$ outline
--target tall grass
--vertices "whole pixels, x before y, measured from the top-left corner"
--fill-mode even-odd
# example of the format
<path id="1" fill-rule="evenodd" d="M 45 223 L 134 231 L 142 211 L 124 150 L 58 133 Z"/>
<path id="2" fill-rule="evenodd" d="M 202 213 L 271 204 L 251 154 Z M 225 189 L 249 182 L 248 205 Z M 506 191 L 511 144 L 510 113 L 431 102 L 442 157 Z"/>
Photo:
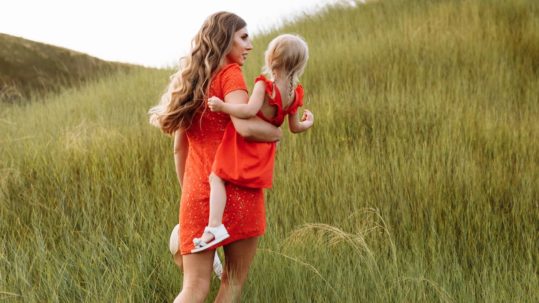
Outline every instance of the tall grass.
<path id="1" fill-rule="evenodd" d="M 532 1 L 389 1 L 348 8 L 336 7 L 285 26 L 277 32 L 295 32 L 307 38 L 312 56 L 302 81 L 306 90 L 306 107 L 315 112 L 316 126 L 306 134 L 297 136 L 286 134 L 279 148 L 274 189 L 267 192 L 268 230 L 262 241 L 243 295 L 246 302 L 538 302 L 539 220 L 539 5 Z M 145 111 L 157 101 L 171 71 L 135 71 L 128 75 L 115 76 L 27 106 L 2 106 L 0 113 L 0 235 L 0 297 L 9 301 L 40 302 L 46 301 L 131 302 L 171 301 L 180 288 L 181 277 L 167 252 L 167 237 L 177 218 L 179 192 L 172 164 L 171 140 L 147 125 Z M 264 48 L 276 32 L 258 37 L 244 73 L 250 82 L 260 70 Z M 212 297 L 219 284 L 212 283 Z"/>

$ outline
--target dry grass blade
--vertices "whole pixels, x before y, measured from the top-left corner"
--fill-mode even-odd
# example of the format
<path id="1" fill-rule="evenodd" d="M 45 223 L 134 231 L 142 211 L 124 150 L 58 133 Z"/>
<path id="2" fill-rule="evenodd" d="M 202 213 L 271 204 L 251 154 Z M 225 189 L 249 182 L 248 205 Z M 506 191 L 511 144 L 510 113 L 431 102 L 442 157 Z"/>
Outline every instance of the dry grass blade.
<path id="1" fill-rule="evenodd" d="M 331 289 L 336 297 L 340 297 L 335 289 L 322 275 L 313 265 L 294 257 L 285 254 L 280 252 L 275 251 L 268 249 L 257 249 L 258 252 L 263 252 L 272 254 L 280 256 L 306 267 L 317 275 L 321 280 L 325 282 L 327 286 Z"/>
<path id="2" fill-rule="evenodd" d="M 434 289 L 439 296 L 440 300 L 444 301 L 442 302 L 450 303 L 454 302 L 454 301 L 450 294 L 443 288 L 435 282 L 431 280 L 427 279 L 423 277 L 415 278 L 407 277 L 402 279 L 403 282 L 407 282 L 411 281 L 412 282 L 421 283 L 425 282 L 428 285 L 433 289 Z"/>

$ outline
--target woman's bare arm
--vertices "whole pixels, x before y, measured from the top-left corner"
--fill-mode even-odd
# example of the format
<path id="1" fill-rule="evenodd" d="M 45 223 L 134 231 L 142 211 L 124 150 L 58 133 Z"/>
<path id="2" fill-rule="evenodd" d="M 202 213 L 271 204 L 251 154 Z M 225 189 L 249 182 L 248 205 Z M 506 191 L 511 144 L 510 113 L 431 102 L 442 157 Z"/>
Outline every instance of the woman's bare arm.
<path id="1" fill-rule="evenodd" d="M 231 116 L 231 119 L 237 132 L 242 136 L 250 140 L 265 142 L 272 142 L 280 140 L 282 133 L 281 129 L 267 122 L 256 116 L 248 119 L 242 119 Z M 232 104 L 245 104 L 248 99 L 248 95 L 246 91 L 240 90 L 229 92 L 225 97 L 225 102 Z"/>
<path id="2" fill-rule="evenodd" d="M 188 153 L 189 143 L 185 131 L 180 129 L 175 132 L 174 139 L 174 159 L 176 172 L 179 183 L 181 188 L 183 185 L 183 180 L 185 169 L 185 164 L 187 157 Z"/>
<path id="3" fill-rule="evenodd" d="M 263 104 L 265 95 L 265 84 L 262 82 L 257 82 L 255 85 L 252 93 L 247 104 L 242 104 L 226 103 L 219 98 L 214 96 L 208 99 L 208 104 L 211 111 L 216 112 L 223 112 L 235 117 L 245 119 L 253 117 L 261 108 Z"/>

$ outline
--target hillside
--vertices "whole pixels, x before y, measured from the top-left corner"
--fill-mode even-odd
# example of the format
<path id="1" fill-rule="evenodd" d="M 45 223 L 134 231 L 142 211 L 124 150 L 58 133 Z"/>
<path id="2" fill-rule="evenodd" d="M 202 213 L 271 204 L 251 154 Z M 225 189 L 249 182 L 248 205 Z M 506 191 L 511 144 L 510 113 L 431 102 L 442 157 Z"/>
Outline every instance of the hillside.
<path id="1" fill-rule="evenodd" d="M 14 102 L 29 98 L 33 95 L 42 96 L 46 93 L 56 91 L 61 88 L 80 84 L 91 79 L 95 79 L 112 72 L 130 68 L 128 65 L 104 61 L 79 52 L 0 33 L 0 102 Z"/>
<path id="2" fill-rule="evenodd" d="M 315 113 L 315 127 L 302 135 L 285 133 L 278 147 L 273 188 L 266 193 L 267 226 L 245 286 L 242 302 L 495 302 L 539 302 L 539 118 L 539 2 L 532 0 L 383 0 L 353 7 L 331 7 L 317 15 L 304 17 L 258 37 L 243 69 L 249 86 L 260 72 L 265 45 L 278 33 L 292 32 L 304 36 L 310 47 L 310 60 L 301 81 L 305 89 L 305 107 Z M 158 101 L 173 70 L 136 70 L 107 77 L 24 106 L 0 104 L 0 290 L 0 299 L 28 302 L 171 302 L 180 289 L 181 277 L 168 252 L 168 234 L 177 222 L 180 190 L 174 169 L 172 139 L 148 124 L 147 110 Z M 215 297 L 220 283 L 213 278 L 209 303 Z"/>

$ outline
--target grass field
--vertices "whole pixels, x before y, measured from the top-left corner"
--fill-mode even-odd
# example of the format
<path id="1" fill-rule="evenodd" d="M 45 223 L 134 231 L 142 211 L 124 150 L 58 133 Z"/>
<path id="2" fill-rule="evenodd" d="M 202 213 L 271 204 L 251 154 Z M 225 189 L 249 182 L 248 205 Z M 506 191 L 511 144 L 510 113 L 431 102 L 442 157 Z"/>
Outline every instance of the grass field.
<path id="1" fill-rule="evenodd" d="M 307 16 L 274 32 L 258 36 L 244 71 L 250 85 L 262 64 L 264 46 L 278 32 L 294 32 L 306 37 L 312 55 L 302 81 L 306 91 L 306 107 L 315 113 L 315 128 L 303 135 L 286 134 L 279 148 L 274 189 L 266 193 L 268 229 L 260 245 L 243 298 L 246 302 L 539 302 L 539 3 L 531 0 L 409 1 L 386 0 L 350 8 L 333 8 L 315 16 Z M 167 82 L 171 70 L 137 70 L 125 75 L 113 75 L 79 89 L 69 89 L 58 95 L 22 106 L 0 104 L 0 300 L 15 302 L 170 302 L 181 288 L 181 274 L 175 267 L 168 252 L 168 235 L 177 220 L 179 192 L 173 167 L 172 140 L 147 124 L 146 110 L 156 103 Z M 215 279 L 209 303 L 219 286 Z"/>

